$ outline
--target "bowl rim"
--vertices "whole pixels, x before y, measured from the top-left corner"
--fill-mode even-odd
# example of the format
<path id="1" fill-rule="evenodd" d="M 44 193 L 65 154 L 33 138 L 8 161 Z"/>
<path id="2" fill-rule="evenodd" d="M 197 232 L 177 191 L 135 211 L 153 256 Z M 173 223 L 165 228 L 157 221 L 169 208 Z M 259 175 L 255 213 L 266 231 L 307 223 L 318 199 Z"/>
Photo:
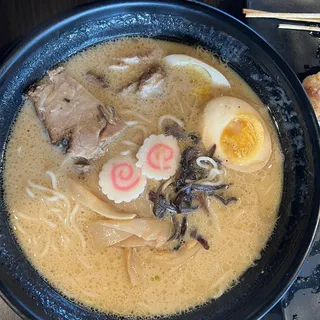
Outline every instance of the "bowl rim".
<path id="1" fill-rule="evenodd" d="M 175 6 L 187 9 L 193 9 L 202 12 L 218 14 L 225 17 L 231 23 L 240 25 L 244 29 L 253 37 L 257 45 L 267 50 L 269 55 L 282 73 L 290 80 L 290 86 L 298 90 L 305 103 L 304 106 L 311 115 L 312 125 L 308 130 L 313 130 L 317 138 L 317 147 L 320 155 L 320 131 L 319 126 L 309 99 L 302 86 L 297 76 L 287 63 L 265 39 L 249 26 L 243 22 L 227 13 L 217 8 L 201 2 L 193 0 L 123 0 L 119 1 L 115 0 L 104 0 L 99 2 L 83 4 L 69 9 L 57 14 L 33 28 L 13 44 L 5 53 L 0 62 L 0 86 L 3 85 L 2 81 L 16 61 L 27 52 L 42 39 L 50 35 L 72 22 L 84 17 L 111 7 L 119 8 L 128 6 Z M 320 222 L 320 197 L 313 204 L 310 213 L 317 209 L 319 214 L 315 218 L 315 224 L 311 227 L 311 233 L 308 238 L 307 244 L 300 249 L 303 253 L 295 266 L 290 266 L 291 275 L 289 281 L 281 288 L 277 290 L 277 294 L 265 300 L 263 304 L 256 307 L 254 311 L 248 316 L 248 319 L 259 319 L 272 309 L 277 302 L 282 298 L 289 289 L 298 275 L 312 247 Z M 29 320 L 40 319 L 28 308 L 19 302 L 2 281 L 0 277 L 0 296 L 13 311 L 23 319 Z M 319 182 L 317 186 L 319 190 Z M 318 175 L 317 180 L 320 180 Z"/>

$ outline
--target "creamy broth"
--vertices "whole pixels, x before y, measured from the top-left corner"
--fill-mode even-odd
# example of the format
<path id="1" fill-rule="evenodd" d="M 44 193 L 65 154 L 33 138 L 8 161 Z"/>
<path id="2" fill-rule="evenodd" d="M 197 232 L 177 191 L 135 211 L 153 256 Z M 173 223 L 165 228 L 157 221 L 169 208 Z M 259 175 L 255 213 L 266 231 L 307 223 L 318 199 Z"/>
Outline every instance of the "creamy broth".
<path id="1" fill-rule="evenodd" d="M 65 189 L 66 176 L 71 176 L 80 180 L 101 199 L 111 202 L 99 191 L 98 176 L 103 164 L 123 151 L 135 149 L 120 142 L 126 140 L 143 141 L 139 130 L 129 128 L 123 136 L 108 146 L 106 154 L 94 163 L 93 170 L 78 177 L 60 150 L 51 146 L 49 139 L 30 102 L 24 104 L 13 128 L 6 152 L 5 179 L 5 197 L 13 230 L 28 259 L 45 278 L 64 295 L 86 306 L 104 312 L 125 315 L 152 316 L 178 313 L 202 304 L 213 298 L 217 298 L 237 282 L 240 276 L 258 260 L 275 226 L 282 189 L 282 157 L 276 131 L 273 127 L 264 105 L 243 80 L 229 68 L 202 49 L 174 43 L 147 39 L 127 39 L 96 46 L 74 56 L 64 64 L 68 73 L 79 82 L 105 105 L 112 104 L 126 122 L 138 119 L 125 110 L 134 110 L 145 116 L 149 122 L 145 123 L 149 134 L 159 134 L 157 126 L 159 117 L 165 114 L 170 114 L 184 121 L 186 130 L 192 132 L 199 132 L 199 122 L 206 102 L 215 97 L 230 95 L 247 101 L 259 111 L 268 126 L 272 141 L 272 154 L 268 163 L 263 169 L 253 173 L 244 173 L 226 169 L 225 182 L 233 184 L 224 194 L 237 197 L 238 201 L 225 206 L 214 198 L 210 198 L 210 216 L 200 209 L 188 216 L 189 227 L 195 226 L 208 239 L 210 250 L 202 250 L 180 267 L 172 268 L 165 267 L 159 262 L 166 254 L 165 250 L 146 247 L 138 248 L 137 252 L 143 264 L 143 280 L 136 286 L 131 285 L 128 277 L 122 248 L 99 248 L 93 244 L 87 227 L 89 223 L 102 218 L 97 214 L 81 206 L 78 211 L 73 210 L 70 220 L 67 224 L 65 218 L 66 203 L 58 200 L 46 201 L 41 192 L 28 187 L 28 180 L 51 189 L 51 179 L 45 172 L 49 170 L 57 176 L 57 190 L 66 196 L 72 209 L 74 204 Z M 129 56 L 135 53 L 142 54 L 151 50 L 155 53 L 152 58 L 156 63 L 167 54 L 182 53 L 199 59 L 211 65 L 224 74 L 231 84 L 231 88 L 223 89 L 212 88 L 207 75 L 197 68 L 175 68 L 166 74 L 164 92 L 148 99 L 139 99 L 133 94 L 121 95 L 118 90 L 140 75 L 145 66 L 140 64 L 131 67 L 130 72 L 121 72 L 107 68 L 116 57 Z M 152 204 L 148 199 L 148 191 L 157 187 L 160 181 L 148 180 L 147 188 L 137 200 L 116 205 L 127 212 L 136 212 L 141 216 L 152 217 Z M 84 74 L 89 70 L 103 74 L 109 82 L 106 89 L 87 80 Z M 180 142 L 180 149 L 184 149 L 184 144 Z"/>

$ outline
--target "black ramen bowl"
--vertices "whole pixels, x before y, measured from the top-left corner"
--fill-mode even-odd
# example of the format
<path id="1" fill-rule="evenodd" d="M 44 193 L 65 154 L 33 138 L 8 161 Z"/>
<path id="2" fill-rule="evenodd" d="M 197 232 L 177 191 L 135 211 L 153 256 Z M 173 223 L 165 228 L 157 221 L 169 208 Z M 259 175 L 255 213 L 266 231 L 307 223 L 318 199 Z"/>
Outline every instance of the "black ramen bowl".
<path id="1" fill-rule="evenodd" d="M 195 2 L 161 0 L 155 1 L 132 1 L 100 3 L 75 9 L 42 26 L 17 46 L 0 69 L 0 140 L 1 158 L 0 177 L 2 177 L 5 158 L 5 149 L 9 133 L 22 101 L 22 96 L 29 86 L 43 76 L 48 69 L 73 54 L 100 42 L 126 36 L 144 36 L 182 42 L 194 45 L 201 45 L 223 60 L 249 84 L 268 108 L 278 132 L 285 159 L 284 166 L 284 186 L 277 227 L 259 261 L 242 276 L 239 283 L 221 297 L 185 314 L 172 316 L 171 319 L 257 319 L 269 310 L 286 291 L 295 278 L 311 246 L 317 225 L 320 195 L 320 164 L 319 129 L 309 101 L 296 76 L 288 66 L 270 46 L 252 30 L 232 17 L 216 9 Z M 6 302 L 24 319 L 58 319 L 89 320 L 114 319 L 112 315 L 100 314 L 76 304 L 61 295 L 41 277 L 33 267 L 29 264 L 14 238 L 8 222 L 8 216 L 3 197 L 3 188 L 1 182 L 0 217 L 0 289 Z"/>

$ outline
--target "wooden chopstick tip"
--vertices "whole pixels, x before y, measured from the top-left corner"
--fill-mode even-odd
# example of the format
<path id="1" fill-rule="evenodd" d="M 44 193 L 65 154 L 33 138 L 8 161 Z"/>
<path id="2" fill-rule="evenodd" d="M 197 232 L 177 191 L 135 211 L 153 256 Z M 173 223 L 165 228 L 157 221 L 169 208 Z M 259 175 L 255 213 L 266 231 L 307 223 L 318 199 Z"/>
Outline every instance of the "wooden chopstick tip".
<path id="1" fill-rule="evenodd" d="M 278 27 L 280 29 L 294 30 L 299 31 L 319 32 L 320 32 L 320 27 L 309 26 L 303 25 L 302 25 L 284 24 L 279 24 Z"/>
<path id="2" fill-rule="evenodd" d="M 320 23 L 320 13 L 288 13 L 272 12 L 249 9 L 243 8 L 243 14 L 244 12 L 246 18 L 268 18 L 285 20 L 296 21 L 303 21 L 307 22 Z"/>

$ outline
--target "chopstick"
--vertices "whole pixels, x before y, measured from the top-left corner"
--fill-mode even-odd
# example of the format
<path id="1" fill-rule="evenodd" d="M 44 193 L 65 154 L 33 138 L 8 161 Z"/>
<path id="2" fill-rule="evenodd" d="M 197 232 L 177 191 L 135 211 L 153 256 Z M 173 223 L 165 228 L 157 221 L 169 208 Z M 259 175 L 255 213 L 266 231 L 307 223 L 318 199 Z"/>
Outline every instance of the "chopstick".
<path id="1" fill-rule="evenodd" d="M 277 13 L 257 10 L 249 9 L 243 9 L 243 13 L 244 13 L 246 18 L 270 18 L 284 20 L 294 21 L 307 22 L 320 23 L 320 13 Z M 316 32 L 320 32 L 320 27 L 314 26 L 299 25 L 289 24 L 279 24 L 278 27 L 280 29 L 285 29 L 303 31 Z"/>
<path id="2" fill-rule="evenodd" d="M 246 18 L 272 18 L 284 20 L 295 21 L 302 21 L 309 22 L 320 23 L 320 14 L 316 13 L 277 13 L 264 11 L 249 9 L 243 9 L 243 13 L 244 13 Z"/>
<path id="3" fill-rule="evenodd" d="M 320 27 L 307 26 L 301 25 L 283 24 L 279 24 L 278 27 L 279 29 L 283 29 L 298 30 L 303 31 L 316 32 L 320 32 Z"/>

